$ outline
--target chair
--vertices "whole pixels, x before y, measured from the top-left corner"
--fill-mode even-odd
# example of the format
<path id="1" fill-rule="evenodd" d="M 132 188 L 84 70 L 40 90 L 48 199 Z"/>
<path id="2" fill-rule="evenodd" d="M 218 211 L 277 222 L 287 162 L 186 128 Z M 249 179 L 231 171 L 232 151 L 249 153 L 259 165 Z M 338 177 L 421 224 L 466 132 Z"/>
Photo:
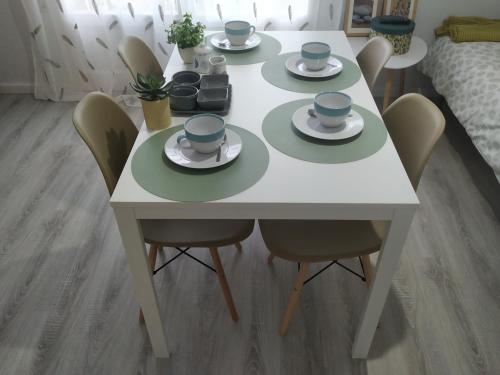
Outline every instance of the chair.
<path id="1" fill-rule="evenodd" d="M 370 89 L 373 88 L 381 71 L 389 59 L 393 54 L 393 48 L 391 43 L 383 37 L 378 36 L 371 39 L 365 44 L 361 51 L 357 54 L 356 58 L 361 69 L 363 75 Z"/>
<path id="2" fill-rule="evenodd" d="M 137 74 L 140 73 L 144 75 L 153 74 L 159 76 L 163 76 L 163 70 L 160 64 L 156 58 L 153 52 L 143 40 L 134 36 L 127 36 L 119 43 L 118 51 L 124 62 L 131 74 L 134 81 L 137 79 Z"/>
<path id="3" fill-rule="evenodd" d="M 389 222 L 377 221 L 275 220 L 259 220 L 259 224 L 264 241 L 270 252 L 269 263 L 275 256 L 299 263 L 299 270 L 279 331 L 282 336 L 286 334 L 298 302 L 303 285 L 331 265 L 337 263 L 339 259 L 360 257 L 368 287 L 371 282 L 373 273 L 369 257 L 370 254 L 379 250 L 387 232 Z M 419 94 L 407 94 L 394 102 L 383 114 L 383 118 L 413 187 L 417 189 L 421 174 L 435 144 L 444 130 L 445 120 L 439 109 L 429 100 Z M 306 280 L 310 263 L 331 261 L 330 264 Z"/>
<path id="4" fill-rule="evenodd" d="M 208 247 L 215 267 L 205 265 L 216 272 L 231 316 L 235 322 L 239 319 L 220 259 L 218 251 L 218 247 L 234 244 L 240 251 L 242 245 L 238 242 L 245 239 L 253 232 L 254 220 L 142 220 L 141 224 L 145 242 L 150 244 L 149 259 L 152 271 L 154 271 L 158 251 L 165 246 L 177 248 L 180 252 L 176 257 L 183 254 L 205 264 L 187 253 L 187 249 L 180 249 L 180 247 Z M 73 116 L 73 123 L 78 133 L 90 149 L 95 158 L 104 177 L 110 196 L 113 192 L 137 135 L 138 131 L 129 117 L 108 95 L 98 92 L 94 92 L 85 96 L 76 107 Z"/>

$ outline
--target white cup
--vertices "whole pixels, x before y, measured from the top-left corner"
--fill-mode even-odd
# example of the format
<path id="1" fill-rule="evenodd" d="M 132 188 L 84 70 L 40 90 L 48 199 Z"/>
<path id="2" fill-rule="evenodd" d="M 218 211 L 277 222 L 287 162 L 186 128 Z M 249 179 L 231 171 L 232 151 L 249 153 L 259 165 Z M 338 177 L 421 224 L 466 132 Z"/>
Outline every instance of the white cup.
<path id="1" fill-rule="evenodd" d="M 301 55 L 303 59 L 308 70 L 317 71 L 325 68 L 330 57 L 331 50 L 329 45 L 325 43 L 319 42 L 310 42 L 302 45 L 301 51 Z"/>
<path id="2" fill-rule="evenodd" d="M 328 127 L 334 127 L 339 126 L 345 123 L 345 121 L 351 110 L 352 104 L 352 100 L 349 95 L 339 92 L 321 92 L 314 97 L 314 109 L 317 117 L 322 125 Z"/>
<path id="3" fill-rule="evenodd" d="M 214 56 L 210 57 L 209 62 L 209 74 L 226 74 L 226 60 L 225 56 L 221 55 L 219 56 Z"/>
<path id="4" fill-rule="evenodd" d="M 179 135 L 177 139 L 178 144 L 182 147 L 190 147 L 196 151 L 202 153 L 211 153 L 216 151 L 222 143 L 225 132 L 225 122 L 223 118 L 217 115 L 206 113 L 192 116 L 185 121 L 184 126 L 185 134 Z"/>
<path id="5" fill-rule="evenodd" d="M 225 23 L 225 34 L 231 45 L 236 46 L 243 46 L 250 36 L 254 34 L 255 30 L 255 26 L 249 24 L 249 22 L 243 21 L 230 21 Z"/>

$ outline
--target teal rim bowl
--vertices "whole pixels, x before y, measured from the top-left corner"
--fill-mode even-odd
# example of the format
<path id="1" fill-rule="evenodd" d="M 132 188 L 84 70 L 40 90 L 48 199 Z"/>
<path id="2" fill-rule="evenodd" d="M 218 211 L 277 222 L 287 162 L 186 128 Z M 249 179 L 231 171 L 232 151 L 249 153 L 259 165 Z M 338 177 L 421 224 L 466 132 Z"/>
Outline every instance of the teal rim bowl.
<path id="1" fill-rule="evenodd" d="M 315 96 L 314 101 L 314 107 L 316 112 L 322 115 L 335 117 L 336 116 L 346 116 L 351 110 L 352 104 L 352 100 L 350 96 L 346 94 L 339 92 L 321 92 Z"/>
<path id="2" fill-rule="evenodd" d="M 351 110 L 352 104 L 352 100 L 350 96 L 339 92 L 323 92 L 316 95 L 314 99 L 314 107 L 317 117 L 321 124 L 327 127 L 335 127 L 344 124 L 347 117 Z"/>
<path id="3" fill-rule="evenodd" d="M 314 60 L 324 59 L 329 57 L 331 53 L 331 49 L 329 45 L 325 43 L 321 42 L 309 42 L 302 45 L 301 52 L 301 57 Z"/>
<path id="4" fill-rule="evenodd" d="M 202 143 L 213 142 L 223 137 L 225 130 L 225 122 L 222 117 L 214 114 L 200 114 L 189 117 L 186 121 L 184 125 L 185 137 L 189 140 Z"/>
<path id="5" fill-rule="evenodd" d="M 227 34 L 234 35 L 238 35 L 240 36 L 250 34 L 252 25 L 249 22 L 245 21 L 236 20 L 234 21 L 230 21 L 225 23 L 225 33 Z"/>

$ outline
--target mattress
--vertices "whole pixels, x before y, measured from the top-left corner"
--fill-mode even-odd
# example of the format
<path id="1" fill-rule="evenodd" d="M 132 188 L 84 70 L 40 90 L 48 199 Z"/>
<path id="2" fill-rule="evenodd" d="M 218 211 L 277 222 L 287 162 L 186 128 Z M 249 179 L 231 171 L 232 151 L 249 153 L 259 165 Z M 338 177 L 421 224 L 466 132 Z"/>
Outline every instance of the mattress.
<path id="1" fill-rule="evenodd" d="M 451 41 L 449 37 L 440 37 L 434 43 L 421 66 L 423 73 L 431 77 L 434 86 L 437 92 L 445 98 L 450 108 L 462 125 L 478 150 L 487 163 L 491 166 L 500 183 L 500 42 L 477 42 L 455 43 Z"/>

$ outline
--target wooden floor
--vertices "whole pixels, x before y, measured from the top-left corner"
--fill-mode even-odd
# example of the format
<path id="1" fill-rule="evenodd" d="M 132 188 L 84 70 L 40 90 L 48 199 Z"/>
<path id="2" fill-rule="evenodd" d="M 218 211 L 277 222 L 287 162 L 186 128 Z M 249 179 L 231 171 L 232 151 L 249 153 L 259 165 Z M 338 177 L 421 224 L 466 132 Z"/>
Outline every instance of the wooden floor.
<path id="1" fill-rule="evenodd" d="M 232 247 L 223 249 L 221 255 L 240 315 L 239 323 L 231 322 L 215 274 L 184 256 L 154 277 L 170 343 L 171 359 L 155 361 L 144 327 L 138 323 L 138 311 L 124 254 L 103 179 L 90 153 L 74 131 L 70 118 L 75 104 L 34 101 L 30 96 L 0 96 L 0 374 L 121 374 L 229 374 L 500 374 L 500 224 L 476 188 L 458 155 L 445 138 L 440 141 L 425 173 L 418 193 L 422 203 L 415 218 L 368 360 L 352 360 L 350 355 L 352 342 L 366 288 L 361 281 L 337 267 L 333 267 L 305 287 L 299 309 L 286 339 L 276 333 L 297 268 L 294 264 L 278 259 L 271 268 L 266 262 L 267 252 L 257 230 L 244 244 L 240 255 Z M 210 263 L 208 249 L 194 249 L 202 259 Z M 140 119 L 140 110 L 133 109 L 132 114 L 137 123 Z M 160 258 L 165 259 L 175 253 L 169 248 Z M 351 261 L 346 263 L 357 269 L 358 263 Z"/>

